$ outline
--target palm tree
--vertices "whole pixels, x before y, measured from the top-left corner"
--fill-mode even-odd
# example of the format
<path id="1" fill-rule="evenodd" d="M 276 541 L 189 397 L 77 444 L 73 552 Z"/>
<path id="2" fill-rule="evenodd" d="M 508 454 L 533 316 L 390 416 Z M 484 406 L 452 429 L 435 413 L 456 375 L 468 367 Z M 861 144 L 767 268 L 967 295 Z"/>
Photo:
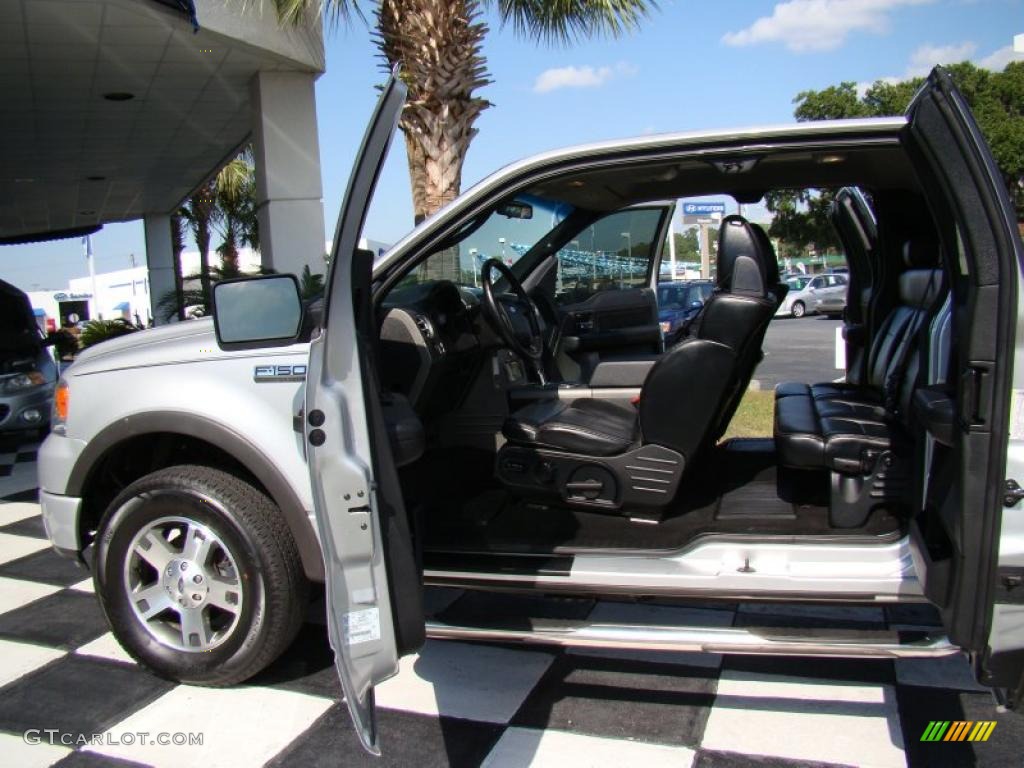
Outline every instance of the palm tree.
<path id="1" fill-rule="evenodd" d="M 220 214 L 216 223 L 223 242 L 216 250 L 220 254 L 222 266 L 225 270 L 237 269 L 239 247 L 248 246 L 259 251 L 259 242 L 255 195 L 255 176 L 251 161 L 251 145 L 219 172 L 216 181 L 216 202 Z"/>
<path id="2" fill-rule="evenodd" d="M 496 8 L 503 26 L 510 26 L 517 35 L 545 43 L 567 43 L 602 35 L 617 36 L 636 29 L 649 10 L 657 7 L 656 0 L 377 0 L 374 15 L 376 23 L 375 39 L 389 70 L 400 64 L 402 78 L 408 88 L 408 101 L 399 124 L 405 136 L 416 223 L 459 195 L 463 160 L 477 131 L 473 124 L 490 103 L 474 94 L 490 82 L 481 46 L 489 28 L 480 19 L 484 7 Z M 353 9 L 362 16 L 357 0 L 274 0 L 282 23 L 302 24 L 310 13 L 325 14 L 332 20 L 348 19 Z"/>
<path id="3" fill-rule="evenodd" d="M 214 224 L 222 215 L 217 205 L 216 180 L 210 180 L 201 185 L 185 202 L 180 208 L 180 212 L 192 236 L 200 255 L 200 281 L 204 295 L 208 295 L 210 287 L 210 276 L 209 253 Z"/>
<path id="4" fill-rule="evenodd" d="M 172 254 L 172 260 L 175 288 L 174 286 L 176 314 L 179 321 L 185 319 L 181 263 L 181 255 L 185 248 L 185 221 L 180 208 L 170 215 Z"/>

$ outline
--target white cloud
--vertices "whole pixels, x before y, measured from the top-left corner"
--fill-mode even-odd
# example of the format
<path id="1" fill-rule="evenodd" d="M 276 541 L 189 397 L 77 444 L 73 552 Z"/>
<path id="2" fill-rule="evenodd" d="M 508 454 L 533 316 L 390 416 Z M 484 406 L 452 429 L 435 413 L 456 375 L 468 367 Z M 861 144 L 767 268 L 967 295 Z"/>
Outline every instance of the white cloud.
<path id="1" fill-rule="evenodd" d="M 722 41 L 731 46 L 746 46 L 764 43 L 782 43 L 791 51 L 797 52 L 833 50 L 841 46 L 851 32 L 860 31 L 883 34 L 889 30 L 891 12 L 902 6 L 927 4 L 935 0 L 789 0 L 775 4 L 772 15 L 759 18 L 750 26 L 723 36 Z"/>
<path id="2" fill-rule="evenodd" d="M 925 77 L 934 66 L 955 64 L 972 59 L 977 66 L 993 71 L 1002 71 L 1009 62 L 1024 59 L 1024 53 L 1015 53 L 1012 46 L 1005 46 L 979 59 L 973 58 L 978 46 L 972 41 L 965 41 L 958 44 L 943 45 L 939 46 L 928 44 L 918 47 L 911 55 L 906 69 L 901 76 L 886 76 L 871 82 L 857 82 L 858 96 L 863 97 L 868 89 L 879 80 L 893 84 L 916 77 Z"/>
<path id="3" fill-rule="evenodd" d="M 1009 62 L 1024 60 L 1024 51 L 1015 51 L 1013 45 L 1008 45 L 997 50 L 976 62 L 979 66 L 989 70 L 998 72 L 1003 70 Z"/>
<path id="4" fill-rule="evenodd" d="M 904 74 L 904 79 L 926 76 L 936 65 L 945 65 L 954 64 L 971 59 L 977 48 L 976 44 L 970 40 L 959 44 L 940 46 L 926 44 L 919 47 L 912 53 L 906 70 Z"/>
<path id="5" fill-rule="evenodd" d="M 613 66 L 603 66 L 599 67 L 585 66 L 569 66 L 545 70 L 536 79 L 533 86 L 533 91 L 537 93 L 545 93 L 564 88 L 600 87 L 615 77 L 623 77 L 635 75 L 639 69 L 634 65 L 626 62 L 621 62 Z"/>

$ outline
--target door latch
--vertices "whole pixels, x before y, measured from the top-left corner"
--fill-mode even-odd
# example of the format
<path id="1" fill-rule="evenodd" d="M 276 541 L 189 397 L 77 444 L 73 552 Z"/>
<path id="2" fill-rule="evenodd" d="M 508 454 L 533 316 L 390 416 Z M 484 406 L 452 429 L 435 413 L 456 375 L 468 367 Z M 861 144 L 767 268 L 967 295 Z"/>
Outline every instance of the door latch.
<path id="1" fill-rule="evenodd" d="M 1024 497 L 1024 488 L 1021 487 L 1015 479 L 1008 479 L 1005 483 L 1004 497 L 1003 501 L 1004 507 L 1011 508 L 1017 505 Z"/>

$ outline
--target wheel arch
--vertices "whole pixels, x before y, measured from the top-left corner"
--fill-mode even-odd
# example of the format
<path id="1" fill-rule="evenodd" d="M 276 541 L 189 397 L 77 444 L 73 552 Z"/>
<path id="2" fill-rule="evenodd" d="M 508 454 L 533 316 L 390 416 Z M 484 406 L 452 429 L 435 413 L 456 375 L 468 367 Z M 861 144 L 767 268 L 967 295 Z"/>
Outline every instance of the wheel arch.
<path id="1" fill-rule="evenodd" d="M 76 462 L 69 477 L 66 494 L 84 499 L 79 521 L 80 539 L 85 547 L 91 541 L 90 530 L 95 528 L 107 505 L 121 489 L 140 477 L 175 462 L 167 461 L 181 455 L 187 463 L 208 465 L 234 472 L 269 496 L 280 510 L 296 542 L 305 574 L 310 580 L 322 582 L 324 578 L 323 558 L 309 515 L 297 494 L 270 458 L 231 428 L 194 414 L 166 411 L 153 411 L 125 417 L 106 427 L 90 440 Z M 116 466 L 117 476 L 111 474 Z"/>

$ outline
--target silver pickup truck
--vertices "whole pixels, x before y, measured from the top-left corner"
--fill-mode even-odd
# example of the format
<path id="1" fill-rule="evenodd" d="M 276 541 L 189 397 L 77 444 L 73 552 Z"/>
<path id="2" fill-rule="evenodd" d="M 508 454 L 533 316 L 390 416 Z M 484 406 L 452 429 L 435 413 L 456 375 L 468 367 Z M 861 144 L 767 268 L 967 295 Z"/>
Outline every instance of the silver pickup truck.
<path id="1" fill-rule="evenodd" d="M 276 657 L 298 630 L 311 582 L 325 582 L 329 634 L 348 707 L 366 749 L 379 750 L 372 693 L 427 636 L 623 648 L 874 658 L 968 655 L 978 677 L 1012 707 L 1024 696 L 1024 367 L 1016 332 L 1024 318 L 1019 301 L 1024 254 L 1006 187 L 969 110 L 946 74 L 937 68 L 902 117 L 657 136 L 576 147 L 517 163 L 482 181 L 377 259 L 357 247 L 372 191 L 403 104 L 404 86 L 390 82 L 370 123 L 339 218 L 322 317 L 304 308 L 290 274 L 218 283 L 214 318 L 131 335 L 85 351 L 57 385 L 51 435 L 39 451 L 41 502 L 53 546 L 93 569 L 97 596 L 118 639 L 135 658 L 165 676 L 195 684 L 228 685 L 249 678 Z M 845 382 L 786 382 L 775 391 L 773 434 L 742 440 L 721 439 L 759 363 L 764 332 L 786 295 L 771 242 L 761 228 L 736 215 L 721 221 L 714 291 L 682 340 L 664 351 L 655 294 L 662 248 L 675 198 L 715 194 L 752 204 L 773 188 L 833 189 L 832 219 L 849 265 Z M 571 617 L 493 616 L 454 626 L 424 617 L 423 584 L 568 595 L 932 605 L 945 628 L 937 633 L 593 623 Z"/>

